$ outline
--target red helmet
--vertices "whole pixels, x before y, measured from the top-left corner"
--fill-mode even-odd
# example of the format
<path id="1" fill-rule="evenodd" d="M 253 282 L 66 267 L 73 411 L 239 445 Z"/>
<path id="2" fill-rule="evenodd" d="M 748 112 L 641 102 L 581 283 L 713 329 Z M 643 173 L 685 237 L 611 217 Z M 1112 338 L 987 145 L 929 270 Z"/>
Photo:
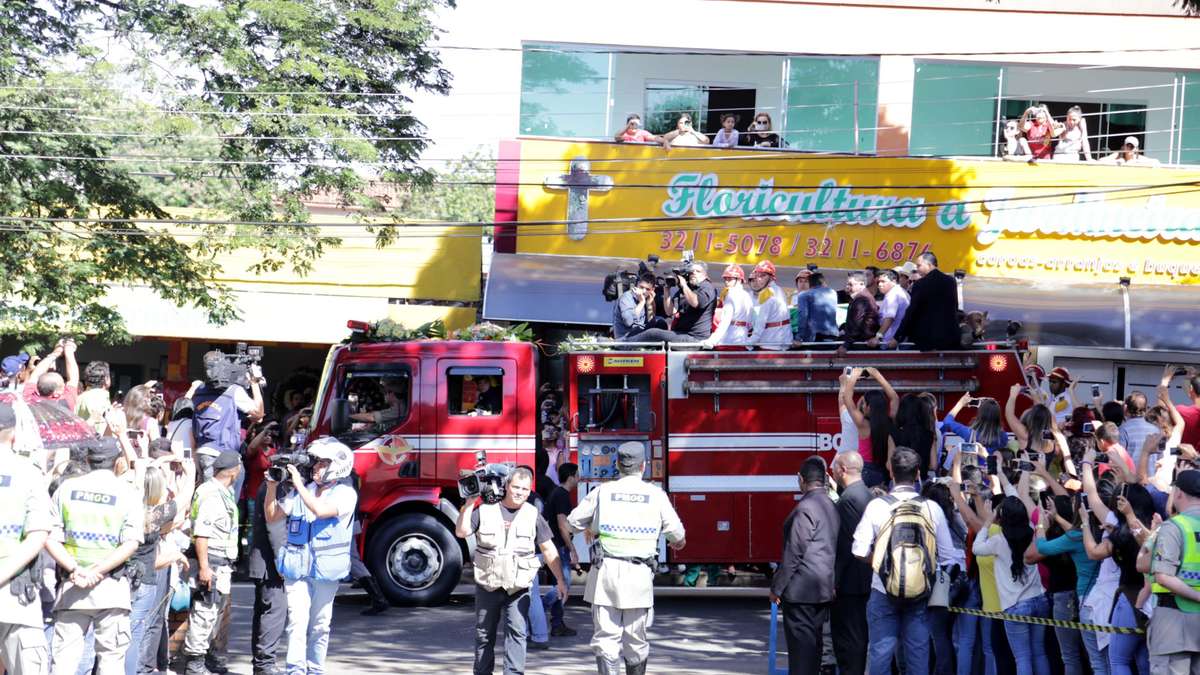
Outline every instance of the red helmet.
<path id="1" fill-rule="evenodd" d="M 776 269 L 773 263 L 768 260 L 762 260 L 755 266 L 754 271 L 756 273 L 762 273 L 774 278 L 776 277 Z"/>
<path id="2" fill-rule="evenodd" d="M 1046 372 L 1039 364 L 1031 364 L 1025 368 L 1025 373 L 1030 376 L 1034 377 L 1036 382 L 1040 382 L 1046 378 Z"/>
<path id="3" fill-rule="evenodd" d="M 1064 367 L 1056 367 L 1050 371 L 1049 378 L 1062 380 L 1067 383 L 1071 383 L 1072 379 L 1068 370 Z"/>
<path id="4" fill-rule="evenodd" d="M 722 275 L 722 279 L 737 279 L 744 282 L 746 278 L 743 270 L 739 265 L 730 263 L 725 269 Z"/>

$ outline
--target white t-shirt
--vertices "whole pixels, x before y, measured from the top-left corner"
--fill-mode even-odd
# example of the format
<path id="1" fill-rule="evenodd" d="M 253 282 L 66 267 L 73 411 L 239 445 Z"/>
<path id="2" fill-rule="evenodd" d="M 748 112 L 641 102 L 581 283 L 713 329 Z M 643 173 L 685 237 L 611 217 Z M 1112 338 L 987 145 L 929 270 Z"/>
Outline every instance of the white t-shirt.
<path id="1" fill-rule="evenodd" d="M 1036 565 L 1025 564 L 1023 568 L 1024 574 L 1020 579 L 1014 580 L 1011 571 L 1014 553 L 1009 546 L 1006 539 L 1001 535 L 989 536 L 988 530 L 981 530 L 976 536 L 973 545 L 973 553 L 977 556 L 995 556 L 994 571 L 995 582 L 1002 609 L 1007 611 L 1020 602 L 1043 595 L 1045 591 Z M 1024 550 L 1016 554 L 1024 556 Z"/>
<path id="2" fill-rule="evenodd" d="M 848 410 L 842 408 L 840 412 L 841 431 L 838 452 L 842 452 L 857 451 L 859 444 L 859 435 L 855 424 Z"/>
<path id="3" fill-rule="evenodd" d="M 857 557 L 870 559 L 878 533 L 889 518 L 894 508 L 902 502 L 919 496 L 912 486 L 902 486 L 894 489 L 890 494 L 898 500 L 894 505 L 881 498 L 872 499 L 868 504 L 856 528 L 852 543 L 852 553 Z M 937 547 L 936 558 L 939 567 L 948 567 L 955 563 L 954 547 L 953 540 L 941 508 L 934 502 L 926 500 L 924 506 L 935 529 Z M 883 593 L 887 593 L 878 575 L 872 574 L 872 589 Z"/>
<path id="4" fill-rule="evenodd" d="M 240 412 L 247 414 L 253 411 L 257 410 L 257 405 L 244 388 L 239 385 L 231 385 L 232 395 L 236 406 Z"/>
<path id="5" fill-rule="evenodd" d="M 171 442 L 171 448 L 174 453 L 181 456 L 189 457 L 195 448 L 194 435 L 194 422 L 192 418 L 185 418 L 168 423 L 166 437 Z"/>
<path id="6" fill-rule="evenodd" d="M 910 298 L 907 292 L 897 284 L 884 297 L 879 306 L 881 323 L 884 318 L 890 318 L 894 319 L 883 336 L 883 341 L 889 341 L 894 337 L 902 321 L 910 303 Z"/>

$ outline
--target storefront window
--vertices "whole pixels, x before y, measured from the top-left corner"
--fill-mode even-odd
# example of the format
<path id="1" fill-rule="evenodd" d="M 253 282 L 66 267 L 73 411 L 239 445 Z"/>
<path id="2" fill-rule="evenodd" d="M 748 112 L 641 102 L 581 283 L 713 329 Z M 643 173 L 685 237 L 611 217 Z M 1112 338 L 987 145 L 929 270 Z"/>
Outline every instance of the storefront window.
<path id="1" fill-rule="evenodd" d="M 520 123 L 520 134 L 527 135 L 574 137 L 601 137 L 607 135 L 606 129 L 608 110 L 611 53 L 599 51 L 593 52 L 578 46 L 526 45 L 522 57 L 522 73 Z"/>

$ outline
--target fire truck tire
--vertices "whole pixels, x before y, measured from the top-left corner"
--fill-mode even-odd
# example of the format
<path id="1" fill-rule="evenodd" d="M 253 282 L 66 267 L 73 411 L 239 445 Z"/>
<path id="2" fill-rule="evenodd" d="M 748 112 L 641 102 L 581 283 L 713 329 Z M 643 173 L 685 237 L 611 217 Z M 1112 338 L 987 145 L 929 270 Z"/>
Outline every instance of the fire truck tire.
<path id="1" fill-rule="evenodd" d="M 367 549 L 366 563 L 385 594 L 394 605 L 430 605 L 441 604 L 447 601 L 462 575 L 463 564 L 461 548 L 452 531 L 433 516 L 421 513 L 408 513 L 396 517 L 382 524 L 372 536 Z"/>

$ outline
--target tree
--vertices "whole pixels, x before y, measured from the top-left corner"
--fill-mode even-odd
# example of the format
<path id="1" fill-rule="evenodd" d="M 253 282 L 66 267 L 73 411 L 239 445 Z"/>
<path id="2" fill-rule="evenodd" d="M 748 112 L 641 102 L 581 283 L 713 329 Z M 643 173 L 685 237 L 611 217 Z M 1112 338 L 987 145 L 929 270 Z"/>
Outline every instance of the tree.
<path id="1" fill-rule="evenodd" d="M 492 221 L 495 213 L 495 168 L 491 154 L 484 149 L 478 149 L 448 164 L 445 169 L 435 172 L 432 184 L 418 186 L 402 195 L 398 200 L 396 208 L 405 219 L 435 220 L 474 223 Z"/>
<path id="2" fill-rule="evenodd" d="M 303 274 L 327 247 L 339 243 L 309 227 L 304 199 L 317 193 L 334 194 L 364 219 L 386 216 L 388 205 L 366 191 L 372 180 L 420 187 L 431 180 L 414 162 L 426 144 L 423 125 L 410 114 L 408 91 L 448 92 L 450 78 L 430 44 L 438 34 L 430 15 L 453 0 L 263 0 L 254 2 L 171 0 L 11 0 L 0 4 L 0 259 L 0 331 L 29 337 L 90 331 L 110 340 L 125 335 L 120 314 L 102 304 L 108 284 L 146 285 L 163 298 L 202 309 L 214 323 L 237 316 L 229 289 L 213 283 L 217 254 L 248 247 L 260 252 L 259 272 L 288 266 Z M 165 209 L 180 189 L 162 190 L 163 177 L 187 188 L 206 210 L 199 219 L 172 219 Z M 129 54 L 132 67 L 115 74 L 102 67 L 113 52 L 96 48 L 104 37 Z M 143 98 L 112 85 L 114 78 L 137 78 L 150 95 Z M 381 244 L 394 235 L 391 227 L 376 227 Z"/>

